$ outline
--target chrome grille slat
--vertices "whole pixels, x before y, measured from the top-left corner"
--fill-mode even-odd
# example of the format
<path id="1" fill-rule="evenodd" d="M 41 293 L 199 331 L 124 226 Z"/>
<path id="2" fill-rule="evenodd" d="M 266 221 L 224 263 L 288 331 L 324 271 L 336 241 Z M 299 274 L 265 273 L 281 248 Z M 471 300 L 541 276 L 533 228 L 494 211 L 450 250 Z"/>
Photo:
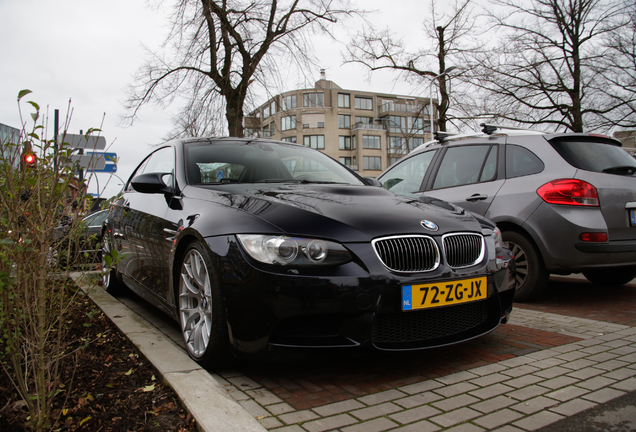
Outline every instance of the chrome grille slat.
<path id="1" fill-rule="evenodd" d="M 455 268 L 460 268 L 472 266 L 482 260 L 485 252 L 484 240 L 480 234 L 470 233 L 455 233 L 442 236 L 445 257 L 450 267 Z"/>
<path id="2" fill-rule="evenodd" d="M 440 258 L 439 250 L 435 241 L 431 237 L 425 236 L 397 236 L 373 240 L 372 244 L 376 253 L 384 265 L 390 270 L 398 272 L 422 272 L 431 271 L 435 269 L 439 266 Z"/>

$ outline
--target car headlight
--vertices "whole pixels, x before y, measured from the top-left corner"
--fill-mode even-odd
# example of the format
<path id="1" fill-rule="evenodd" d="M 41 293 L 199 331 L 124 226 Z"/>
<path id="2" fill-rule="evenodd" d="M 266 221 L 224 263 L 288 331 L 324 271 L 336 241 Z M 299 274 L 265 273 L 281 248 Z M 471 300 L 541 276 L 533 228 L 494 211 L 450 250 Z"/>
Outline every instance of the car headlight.
<path id="1" fill-rule="evenodd" d="M 302 238 L 279 235 L 238 234 L 237 237 L 243 247 L 251 257 L 260 262 L 268 264 L 302 266 L 319 265 L 335 265 L 342 264 L 351 260 L 351 255 L 344 246 L 334 242 L 318 239 Z"/>
<path id="2" fill-rule="evenodd" d="M 495 251 L 498 256 L 501 252 L 504 246 L 502 235 L 500 229 L 497 227 L 495 227 L 492 234 L 495 241 Z"/>

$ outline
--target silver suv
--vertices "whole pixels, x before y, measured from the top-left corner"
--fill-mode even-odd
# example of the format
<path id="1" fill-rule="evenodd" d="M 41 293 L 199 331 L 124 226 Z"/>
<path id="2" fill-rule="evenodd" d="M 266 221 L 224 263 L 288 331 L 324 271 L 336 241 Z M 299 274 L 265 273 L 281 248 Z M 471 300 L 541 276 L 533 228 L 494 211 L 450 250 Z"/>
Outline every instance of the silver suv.
<path id="1" fill-rule="evenodd" d="M 515 301 L 527 301 L 536 298 L 544 291 L 550 274 L 582 273 L 591 283 L 608 286 L 625 284 L 636 277 L 636 160 L 622 148 L 619 141 L 602 135 L 570 133 L 554 134 L 483 124 L 483 133 L 464 135 L 438 134 L 435 141 L 417 148 L 378 177 L 384 188 L 405 195 L 424 195 L 439 198 L 491 219 L 501 230 L 504 241 L 515 256 L 517 275 Z"/>

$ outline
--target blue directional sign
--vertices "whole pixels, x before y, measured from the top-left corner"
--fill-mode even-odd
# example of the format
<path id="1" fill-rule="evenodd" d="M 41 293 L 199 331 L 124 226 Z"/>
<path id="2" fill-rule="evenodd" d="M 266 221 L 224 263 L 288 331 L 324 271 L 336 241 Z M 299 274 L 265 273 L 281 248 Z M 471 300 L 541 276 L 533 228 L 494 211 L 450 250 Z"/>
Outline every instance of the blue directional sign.
<path id="1" fill-rule="evenodd" d="M 114 152 L 90 152 L 86 152 L 87 155 L 91 155 L 93 154 L 98 155 L 104 159 L 106 164 L 102 167 L 93 170 L 93 172 L 98 172 L 113 173 L 117 172 L 117 167 L 116 163 L 117 159 L 117 154 Z"/>

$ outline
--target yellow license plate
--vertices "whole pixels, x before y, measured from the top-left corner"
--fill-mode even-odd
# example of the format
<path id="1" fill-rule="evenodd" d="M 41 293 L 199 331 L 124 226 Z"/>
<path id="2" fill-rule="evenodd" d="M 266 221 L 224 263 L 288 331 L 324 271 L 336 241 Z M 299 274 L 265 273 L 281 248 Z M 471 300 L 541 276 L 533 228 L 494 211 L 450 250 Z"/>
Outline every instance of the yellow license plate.
<path id="1" fill-rule="evenodd" d="M 478 278 L 440 282 L 425 284 L 402 286 L 402 311 L 437 307 L 464 303 L 487 298 L 487 277 L 480 277 Z"/>

